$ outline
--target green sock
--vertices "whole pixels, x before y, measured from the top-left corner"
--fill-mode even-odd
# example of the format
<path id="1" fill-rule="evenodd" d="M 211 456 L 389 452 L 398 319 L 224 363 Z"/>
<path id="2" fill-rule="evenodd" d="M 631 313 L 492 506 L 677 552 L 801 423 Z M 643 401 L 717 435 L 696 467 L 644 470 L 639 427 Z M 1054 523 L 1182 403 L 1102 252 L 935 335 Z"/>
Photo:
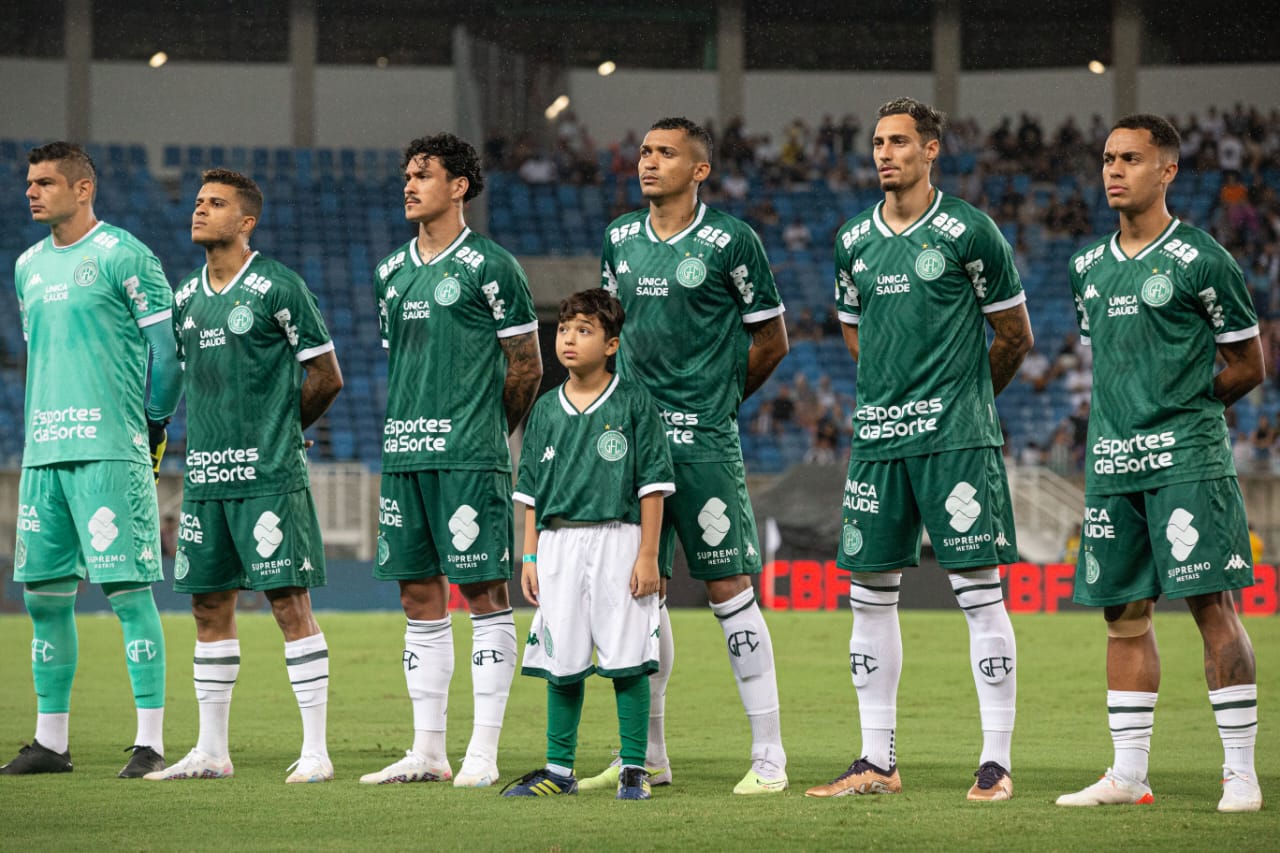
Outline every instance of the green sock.
<path id="1" fill-rule="evenodd" d="M 103 591 L 121 623 L 126 655 L 126 664 L 137 708 L 146 709 L 164 708 L 165 684 L 165 643 L 159 615 L 150 585 L 139 586 L 135 583 L 103 584 Z"/>
<path id="2" fill-rule="evenodd" d="M 648 740 L 648 722 L 650 703 L 649 675 L 643 674 L 613 680 L 619 725 L 621 764 L 645 767 Z"/>
<path id="3" fill-rule="evenodd" d="M 33 624 L 33 636 L 31 654 L 34 688 L 37 696 L 37 711 L 42 714 L 63 714 L 69 712 L 72 684 L 78 663 L 78 638 L 74 615 L 74 609 L 78 580 L 72 578 L 47 582 L 26 584 L 24 591 L 24 602 Z"/>
<path id="4" fill-rule="evenodd" d="M 547 763 L 570 768 L 575 766 L 577 735 L 585 694 L 583 681 L 577 681 L 570 684 L 555 684 L 548 681 L 547 706 L 548 710 L 547 725 Z"/>

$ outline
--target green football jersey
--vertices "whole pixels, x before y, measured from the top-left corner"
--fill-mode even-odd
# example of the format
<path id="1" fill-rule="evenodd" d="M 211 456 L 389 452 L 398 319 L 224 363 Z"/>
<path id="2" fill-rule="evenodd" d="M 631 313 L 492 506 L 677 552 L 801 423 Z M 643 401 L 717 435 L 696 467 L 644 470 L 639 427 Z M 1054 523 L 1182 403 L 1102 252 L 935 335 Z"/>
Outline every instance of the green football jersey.
<path id="1" fill-rule="evenodd" d="M 143 243 L 124 230 L 100 221 L 84 237 L 69 246 L 57 247 L 50 236 L 27 249 L 15 263 L 15 282 L 28 354 L 26 392 L 24 468 L 69 461 L 116 460 L 150 463 L 144 404 L 149 348 L 141 328 L 170 320 L 174 298 L 158 259 Z"/>
<path id="2" fill-rule="evenodd" d="M 542 395 L 535 404 L 526 427 L 514 499 L 535 508 L 538 529 L 545 529 L 551 517 L 573 522 L 640 522 L 640 498 L 653 493 L 668 495 L 675 491 L 670 453 L 656 406 L 643 387 L 615 375 L 609 385 L 592 404 L 580 412 L 568 398 L 563 385 Z"/>
<path id="3" fill-rule="evenodd" d="M 427 263 L 418 254 L 416 238 L 382 261 L 376 269 L 376 287 L 383 346 L 389 350 L 388 396 L 383 439 L 382 470 L 397 472 L 439 469 L 511 471 L 503 393 L 507 364 L 499 339 L 537 331 L 537 320 L 526 276 L 514 257 L 495 242 L 464 228 L 455 241 Z"/>
<path id="4" fill-rule="evenodd" d="M 1223 404 L 1212 395 L 1216 345 L 1244 340 L 1259 335 L 1258 319 L 1240 269 L 1232 256 L 1204 231 L 1174 219 L 1157 239 L 1130 258 L 1120 249 L 1118 233 L 1089 245 L 1071 259 L 1069 269 L 1082 341 L 1092 345 L 1093 379 L 1086 462 L 1086 492 L 1119 495 L 1173 484 L 1235 475 Z"/>
<path id="5" fill-rule="evenodd" d="M 254 252 L 229 284 L 217 293 L 209 285 L 205 266 L 185 278 L 175 294 L 174 329 L 184 370 L 187 416 L 185 499 L 198 500 L 244 498 L 288 493 L 308 486 L 301 418 L 302 363 L 335 349 L 315 300 L 300 277 L 283 265 Z"/>
<path id="6" fill-rule="evenodd" d="M 835 245 L 835 293 L 839 320 L 858 327 L 857 406 L 853 414 L 852 459 L 879 461 L 1003 443 L 994 397 L 987 348 L 985 315 L 1014 307 L 1026 301 L 1009 245 L 988 216 L 962 200 L 935 190 L 935 200 L 920 218 L 896 235 L 882 219 L 883 201 L 848 221 L 838 230 Z"/>
<path id="7" fill-rule="evenodd" d="M 647 208 L 617 218 L 606 231 L 602 253 L 602 284 L 619 298 L 626 313 L 617 363 L 620 376 L 641 383 L 655 399 L 676 463 L 741 459 L 736 417 L 744 395 L 751 338 L 745 326 L 778 317 L 784 310 L 762 243 L 748 224 L 700 203 L 693 221 L 686 229 L 663 242 L 652 230 Z"/>

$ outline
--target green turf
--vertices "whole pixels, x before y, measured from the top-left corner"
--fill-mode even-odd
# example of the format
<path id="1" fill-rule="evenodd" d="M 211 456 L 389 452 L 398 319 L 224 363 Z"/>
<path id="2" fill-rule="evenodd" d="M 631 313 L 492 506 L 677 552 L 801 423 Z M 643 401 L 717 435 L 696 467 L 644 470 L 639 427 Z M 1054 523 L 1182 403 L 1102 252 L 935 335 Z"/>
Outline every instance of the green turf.
<path id="1" fill-rule="evenodd" d="M 410 744 L 411 715 L 400 668 L 403 619 L 395 614 L 321 614 L 332 655 L 329 743 L 339 779 L 323 786 L 285 786 L 286 767 L 297 757 L 301 726 L 284 670 L 280 635 L 267 616 L 241 617 L 243 663 L 232 714 L 233 780 L 158 784 L 114 779 L 134 730 L 118 625 L 111 616 L 80 617 L 80 670 L 73 699 L 72 748 L 74 774 L 0 779 L 0 849 L 405 849 L 635 850 L 1010 849 L 1275 849 L 1280 843 L 1280 763 L 1270 709 L 1280 706 L 1280 685 L 1268 665 L 1280 643 L 1280 619 L 1248 620 L 1263 675 L 1260 777 L 1271 802 L 1260 815 L 1218 815 L 1221 750 L 1206 697 L 1195 625 L 1183 614 L 1158 617 L 1165 669 L 1151 767 L 1155 806 L 1069 810 L 1052 805 L 1055 795 L 1087 785 L 1104 770 L 1112 756 L 1104 712 L 1103 632 L 1096 614 L 1015 616 L 1019 647 L 1019 719 L 1014 744 L 1015 799 L 1007 804 L 965 802 L 981 743 L 963 619 L 957 613 L 905 612 L 902 616 L 906 662 L 899 704 L 898 751 L 904 794 L 822 801 L 803 798 L 804 787 L 829 780 L 850 762 L 858 745 L 856 708 L 847 670 L 848 614 L 771 614 L 793 791 L 784 797 L 739 798 L 728 792 L 748 768 L 749 734 L 726 662 L 719 627 L 706 611 L 673 612 L 678 658 L 668 697 L 668 739 L 676 781 L 648 803 L 616 803 L 607 792 L 553 800 L 499 800 L 496 790 L 457 790 L 442 785 L 360 786 L 356 778 L 393 760 Z M 23 649 L 31 637 L 25 616 L 0 616 L 0 762 L 31 738 L 35 703 Z M 517 676 L 502 741 L 503 782 L 542 764 L 544 683 Z M 167 754 L 176 760 L 196 741 L 196 709 L 191 684 L 192 620 L 170 615 Z M 591 679 L 581 734 L 578 765 L 585 776 L 605 766 L 616 743 L 611 691 L 601 679 Z M 471 711 L 467 619 L 455 618 L 459 661 L 451 699 L 450 753 L 456 770 L 469 735 Z M 522 632 L 532 616 L 528 610 L 516 614 Z"/>

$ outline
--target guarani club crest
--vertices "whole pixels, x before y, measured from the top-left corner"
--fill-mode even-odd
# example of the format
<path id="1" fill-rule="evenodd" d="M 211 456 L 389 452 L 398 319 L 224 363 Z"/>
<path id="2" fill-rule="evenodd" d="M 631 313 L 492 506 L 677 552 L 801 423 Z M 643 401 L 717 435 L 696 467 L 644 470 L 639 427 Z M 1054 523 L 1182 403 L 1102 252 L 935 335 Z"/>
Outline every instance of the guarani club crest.
<path id="1" fill-rule="evenodd" d="M 689 257 L 680 262 L 676 270 L 676 278 L 679 284 L 687 288 L 694 288 L 700 285 L 706 279 L 707 271 L 705 263 L 699 258 Z"/>
<path id="2" fill-rule="evenodd" d="M 227 320 L 227 328 L 233 333 L 239 335 L 243 334 L 251 328 L 253 324 L 253 313 L 251 309 L 244 305 L 237 305 L 229 314 Z"/>
<path id="3" fill-rule="evenodd" d="M 1164 305 L 1171 299 L 1173 291 L 1172 281 L 1165 275 L 1156 273 L 1146 280 L 1143 285 L 1141 293 L 1143 301 L 1152 307 L 1158 307 Z"/>
<path id="4" fill-rule="evenodd" d="M 926 248 L 917 258 L 915 264 L 915 272 L 922 280 L 929 281 L 935 280 L 943 274 L 946 264 L 945 257 L 937 249 Z"/>
<path id="5" fill-rule="evenodd" d="M 620 431 L 609 429 L 606 425 L 606 430 L 597 440 L 596 447 L 598 454 L 605 460 L 611 462 L 620 460 L 626 456 L 628 449 L 628 443 L 626 438 Z"/>

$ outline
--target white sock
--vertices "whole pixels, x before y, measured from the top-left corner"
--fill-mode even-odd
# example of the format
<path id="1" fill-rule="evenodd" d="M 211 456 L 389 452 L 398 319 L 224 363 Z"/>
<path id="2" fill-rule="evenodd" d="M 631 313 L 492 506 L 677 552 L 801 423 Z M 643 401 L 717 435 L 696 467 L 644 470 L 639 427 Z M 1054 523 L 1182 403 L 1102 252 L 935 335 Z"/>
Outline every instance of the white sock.
<path id="1" fill-rule="evenodd" d="M 164 707 L 159 708 L 136 708 L 137 728 L 134 744 L 149 747 L 162 756 L 164 755 L 163 725 L 164 715 Z"/>
<path id="2" fill-rule="evenodd" d="M 498 612 L 471 615 L 473 636 L 471 670 L 473 684 L 474 718 L 473 732 L 467 751 L 468 755 L 496 761 L 500 733 L 517 661 L 517 648 L 514 621 L 510 608 Z"/>
<path id="3" fill-rule="evenodd" d="M 413 751 L 423 758 L 442 762 L 446 760 L 445 736 L 449 686 L 454 668 L 454 655 L 451 617 L 447 614 L 440 620 L 407 620 L 405 647 L 402 658 L 408 692 L 412 705 L 415 731 Z"/>
<path id="4" fill-rule="evenodd" d="M 38 713 L 34 739 L 53 752 L 61 754 L 68 750 L 69 738 L 69 711 L 60 713 Z"/>
<path id="5" fill-rule="evenodd" d="M 752 729 L 752 760 L 768 759 L 781 769 L 785 768 L 786 760 L 780 737 L 780 715 L 774 658 L 769 631 L 756 601 L 754 588 L 748 588 L 727 601 L 709 605 L 719 621 L 727 643 L 727 649 L 742 703 Z"/>
<path id="6" fill-rule="evenodd" d="M 301 755 L 327 755 L 326 720 L 329 677 L 329 654 L 323 632 L 285 643 L 284 648 L 288 675 L 300 709 L 303 728 L 303 740 Z"/>
<path id="7" fill-rule="evenodd" d="M 1257 779 L 1254 763 L 1254 757 L 1257 729 L 1257 684 L 1227 686 L 1208 693 L 1224 749 L 1224 764 L 1231 769 Z"/>
<path id="8" fill-rule="evenodd" d="M 670 617 L 665 597 L 659 603 L 659 669 L 650 676 L 649 684 L 650 694 L 650 706 L 648 726 L 648 742 L 646 760 L 648 767 L 657 768 L 666 767 L 669 762 L 665 740 L 665 699 L 667 687 L 673 670 L 675 649 Z"/>
<path id="9" fill-rule="evenodd" d="M 220 758 L 229 756 L 229 713 L 232 695 L 240 666 L 240 646 L 237 638 L 207 643 L 196 642 L 194 656 L 193 678 L 199 711 L 200 729 L 196 748 L 209 755 Z"/>
<path id="10" fill-rule="evenodd" d="M 1108 718 L 1115 754 L 1112 770 L 1117 774 L 1134 781 L 1145 782 L 1148 776 L 1149 753 L 1154 720 L 1154 708 L 1159 694 L 1152 692 L 1121 691 L 1107 690 Z"/>
<path id="11" fill-rule="evenodd" d="M 1011 622 L 1004 604 L 998 568 L 948 573 L 958 605 L 965 615 L 969 630 L 971 667 L 979 702 L 981 724 L 984 738 L 979 765 L 994 761 L 1011 773 L 1011 738 L 1015 720 L 1016 698 L 1016 644 Z"/>
<path id="12" fill-rule="evenodd" d="M 896 697 L 902 669 L 902 646 L 898 610 L 901 573 L 857 573 L 851 573 L 850 598 L 853 620 L 850 642 L 850 670 L 857 697 L 862 741 L 862 757 L 882 770 L 891 771 L 896 765 L 895 731 L 896 727 Z"/>

